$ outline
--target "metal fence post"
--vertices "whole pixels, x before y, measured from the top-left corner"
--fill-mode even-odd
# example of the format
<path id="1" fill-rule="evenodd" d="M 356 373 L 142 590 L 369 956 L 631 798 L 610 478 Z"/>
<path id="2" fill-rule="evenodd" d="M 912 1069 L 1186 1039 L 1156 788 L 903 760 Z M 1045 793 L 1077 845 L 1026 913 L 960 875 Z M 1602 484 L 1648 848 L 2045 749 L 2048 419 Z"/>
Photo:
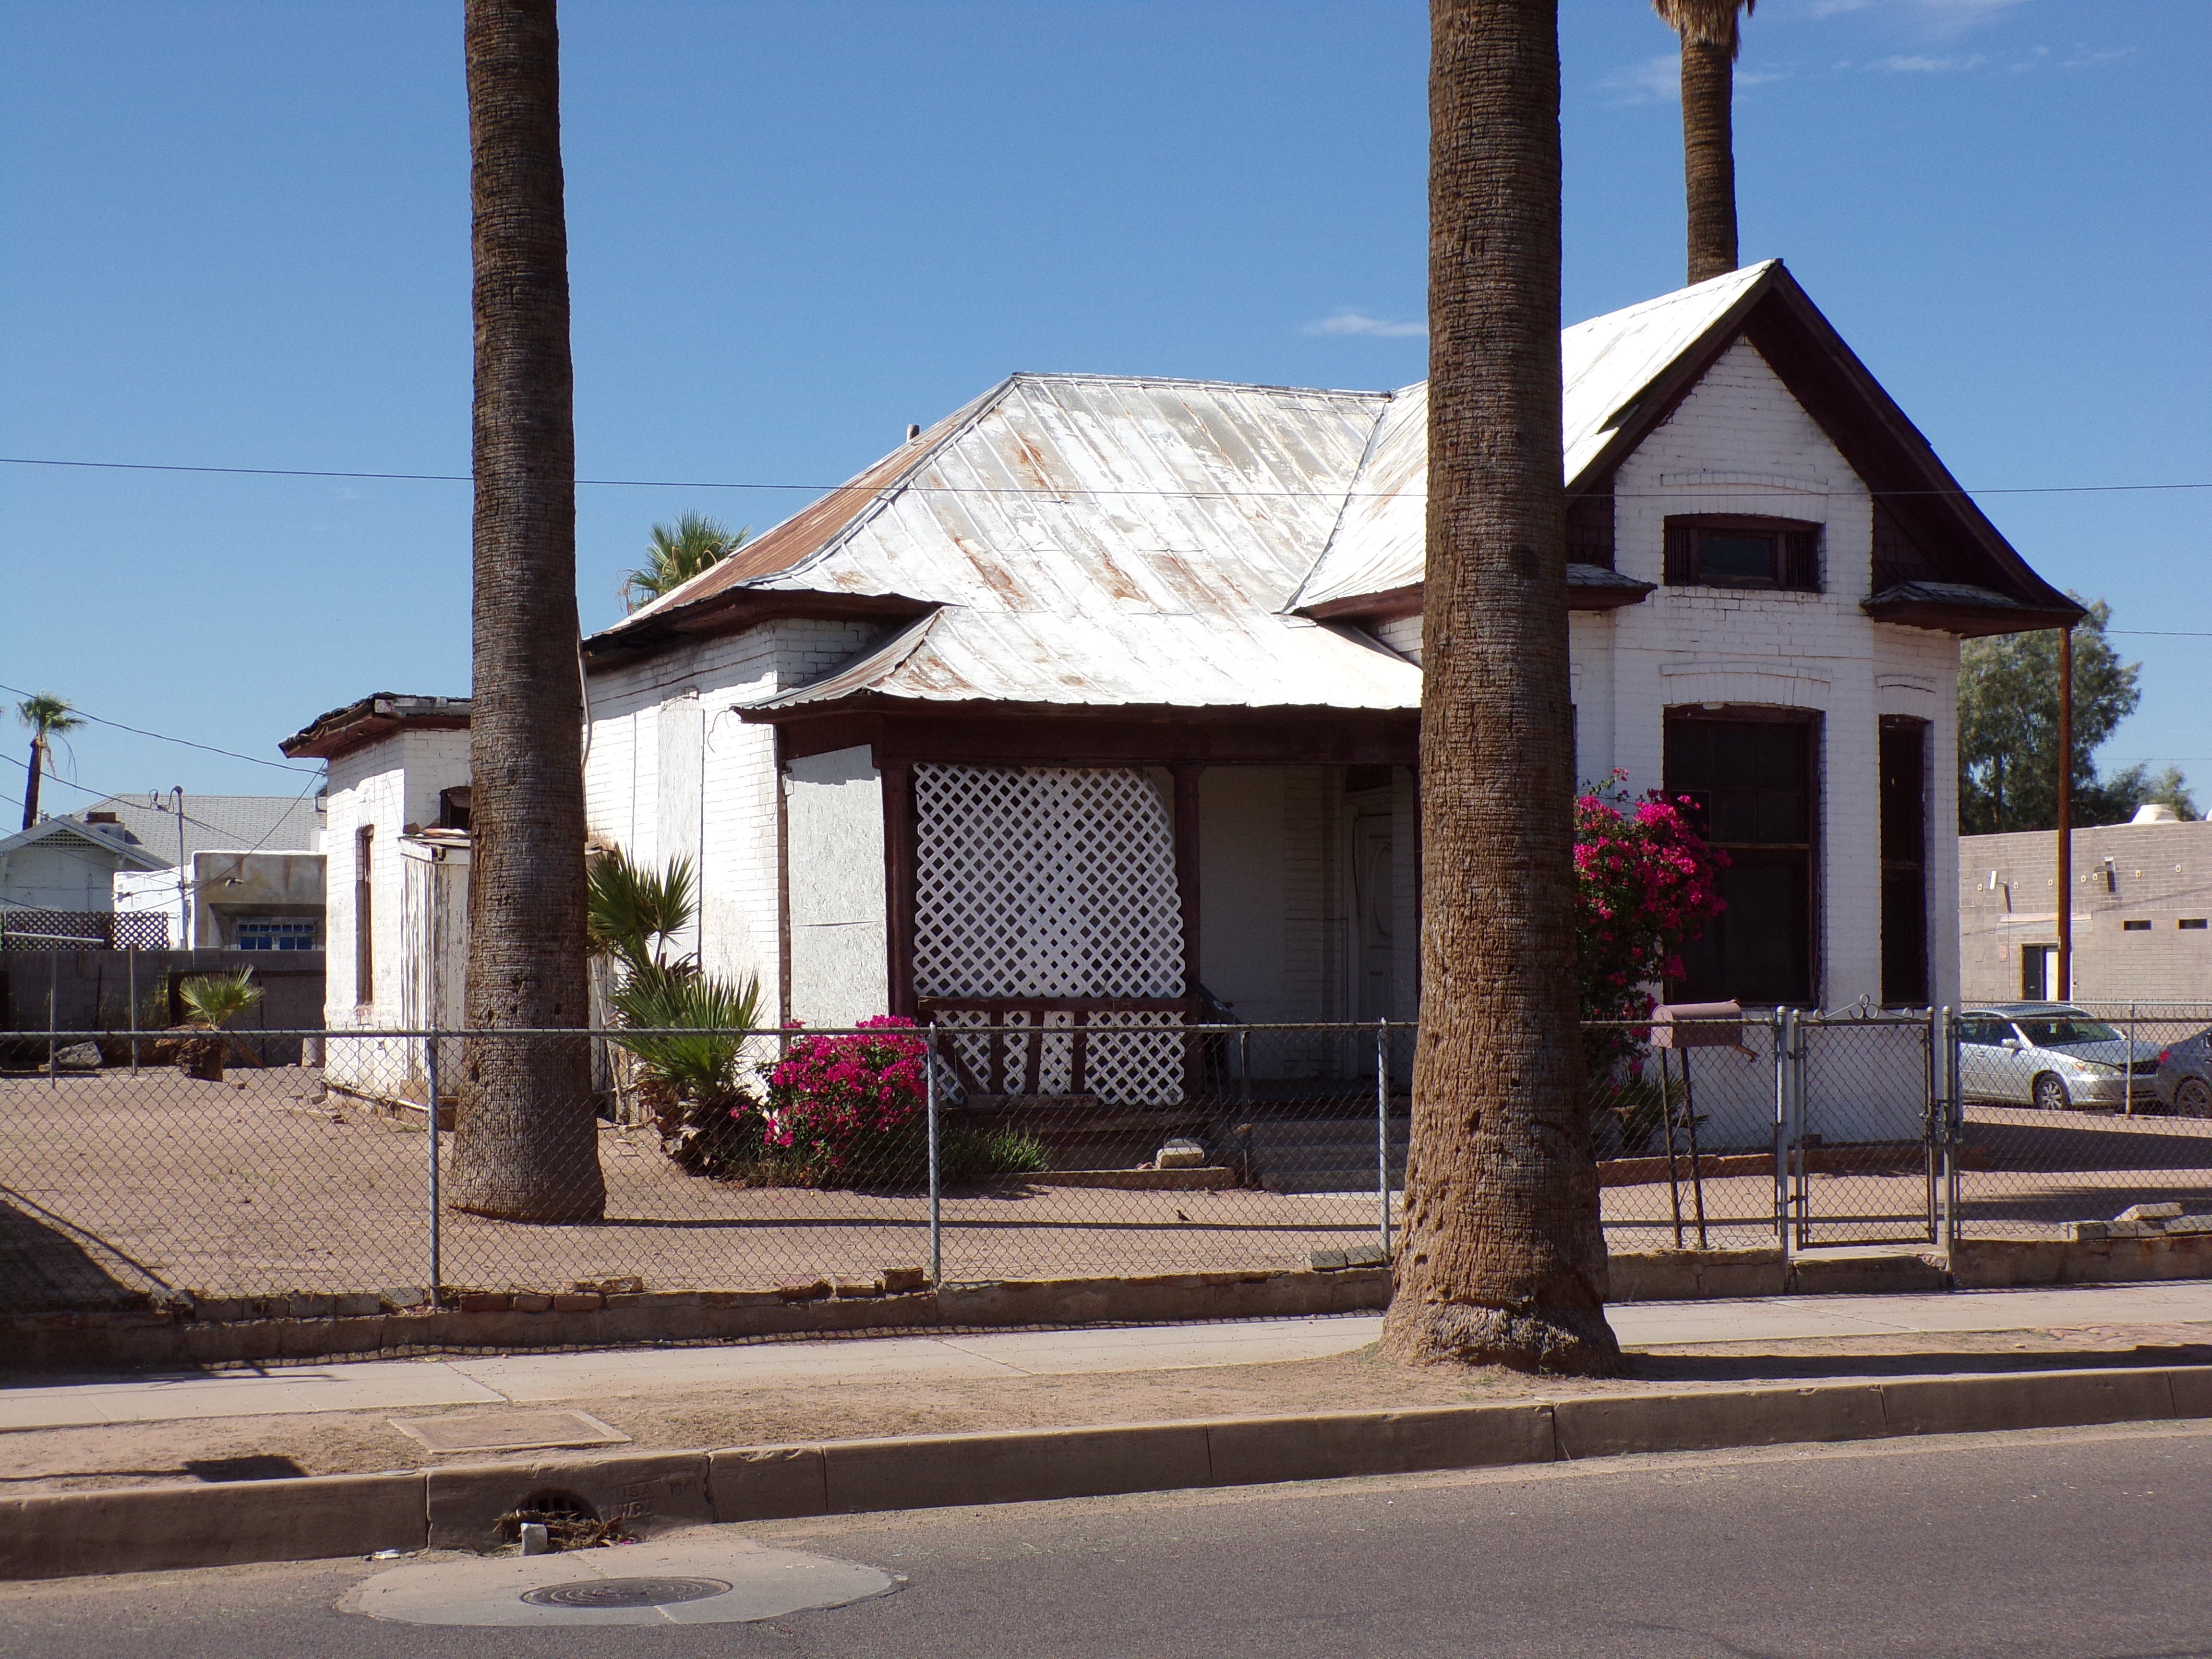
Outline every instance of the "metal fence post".
<path id="1" fill-rule="evenodd" d="M 1773 1176 L 1773 1215 L 1776 1235 L 1786 1273 L 1789 1256 L 1788 1218 L 1789 1196 L 1788 1085 L 1784 1062 L 1790 1012 L 1777 1007 L 1771 1018 L 1771 1051 L 1773 1075 L 1774 1103 Z"/>
<path id="2" fill-rule="evenodd" d="M 2139 1029 L 2137 1004 L 2131 1000 L 2126 1030 L 2125 1059 L 2124 1064 L 2124 1115 L 2132 1118 L 2136 1037 Z"/>
<path id="3" fill-rule="evenodd" d="M 1377 1020 L 1376 1043 L 1376 1092 L 1377 1145 L 1378 1212 L 1378 1239 L 1386 1261 L 1390 1258 L 1392 1235 L 1389 1110 L 1389 1021 L 1386 1015 Z"/>
<path id="4" fill-rule="evenodd" d="M 925 1088 L 927 1153 L 928 1217 L 928 1254 L 930 1282 L 933 1289 L 942 1284 L 941 1184 L 940 1176 L 940 1101 L 938 1067 L 938 1046 L 935 1029 L 931 1027 L 925 1037 Z"/>
<path id="5" fill-rule="evenodd" d="M 1812 1214 L 1812 1195 L 1805 1188 L 1805 1012 L 1801 1009 L 1783 1010 L 1783 1115 L 1786 1115 L 1783 1139 L 1787 1147 L 1787 1164 L 1790 1168 L 1790 1197 L 1786 1202 L 1796 1222 L 1796 1249 L 1805 1249 Z"/>
<path id="6" fill-rule="evenodd" d="M 441 1222 L 439 1042 L 436 1028 L 433 1024 L 426 1045 L 426 1133 L 428 1191 L 428 1293 L 432 1308 L 441 1305 Z"/>
<path id="7" fill-rule="evenodd" d="M 46 1067 L 50 1087 L 58 1089 L 58 952 L 49 950 L 50 982 L 48 999 L 49 1033 L 47 1063 Z"/>
<path id="8" fill-rule="evenodd" d="M 137 993 L 137 948 L 134 944 L 126 950 L 127 983 L 130 1008 L 129 1018 L 129 1030 L 131 1033 L 131 1076 L 135 1079 L 139 1077 L 138 1009 Z"/>
<path id="9" fill-rule="evenodd" d="M 1942 1126 L 1938 1231 L 1947 1276 L 1953 1273 L 1957 1236 L 1960 1173 L 1957 1157 L 1962 1125 L 1960 1091 L 1960 1034 L 1955 1010 L 1947 1006 L 1936 1012 L 1936 1073 L 1942 1081 L 1938 1107 Z"/>

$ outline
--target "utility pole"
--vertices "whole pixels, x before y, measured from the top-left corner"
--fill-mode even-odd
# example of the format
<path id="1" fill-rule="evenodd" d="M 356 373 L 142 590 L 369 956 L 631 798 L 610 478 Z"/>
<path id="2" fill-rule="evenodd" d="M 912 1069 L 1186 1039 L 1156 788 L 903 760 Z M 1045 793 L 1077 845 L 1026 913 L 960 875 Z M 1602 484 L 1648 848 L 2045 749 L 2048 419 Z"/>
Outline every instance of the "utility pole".
<path id="1" fill-rule="evenodd" d="M 2057 825 L 2056 881 L 2057 937 L 2056 987 L 2050 988 L 2056 1000 L 2067 1001 L 2072 998 L 2072 791 L 2073 719 L 2072 629 L 2070 624 L 2061 630 L 2058 671 L 2059 686 L 2057 799 Z"/>

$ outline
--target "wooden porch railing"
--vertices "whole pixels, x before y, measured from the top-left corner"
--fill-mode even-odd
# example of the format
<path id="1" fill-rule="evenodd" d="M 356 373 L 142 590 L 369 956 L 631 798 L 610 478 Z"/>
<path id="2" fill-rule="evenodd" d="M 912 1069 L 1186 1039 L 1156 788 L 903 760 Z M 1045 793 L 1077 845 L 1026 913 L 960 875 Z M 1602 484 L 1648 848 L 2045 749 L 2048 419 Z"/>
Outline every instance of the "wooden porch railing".
<path id="1" fill-rule="evenodd" d="M 1164 1036 L 1201 1020 L 1207 1005 L 1201 998 L 1010 998 L 945 996 L 916 999 L 918 1021 L 949 1034 L 982 1039 L 981 1063 L 971 1063 L 975 1042 L 949 1042 L 941 1046 L 962 1087 L 971 1098 L 1036 1097 L 1040 1095 L 1046 1037 L 1053 1037 L 1069 1044 L 1068 1096 L 1091 1095 L 1088 1048 L 1091 1025 L 1127 1026 L 1147 1017 L 1175 1016 L 1158 1026 Z M 1182 1037 L 1182 1089 L 1186 1097 L 1199 1091 L 1200 1047 L 1194 1036 Z M 1066 1023 L 1047 1023 L 1061 1015 Z"/>

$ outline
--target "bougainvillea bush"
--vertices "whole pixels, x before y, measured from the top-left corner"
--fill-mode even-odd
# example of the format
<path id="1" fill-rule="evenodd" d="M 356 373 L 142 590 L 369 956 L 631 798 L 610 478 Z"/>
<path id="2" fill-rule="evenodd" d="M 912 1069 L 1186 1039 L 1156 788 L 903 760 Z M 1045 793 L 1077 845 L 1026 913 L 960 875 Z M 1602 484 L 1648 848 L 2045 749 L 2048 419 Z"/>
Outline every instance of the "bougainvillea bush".
<path id="1" fill-rule="evenodd" d="M 782 1060 L 765 1070 L 766 1103 L 757 1108 L 741 1109 L 759 1121 L 765 1161 L 783 1167 L 787 1178 L 811 1176 L 812 1184 L 848 1186 L 906 1177 L 926 1103 L 926 1046 L 909 1018 L 884 1016 L 860 1021 L 856 1034 L 803 1036 L 790 1043 Z"/>
<path id="2" fill-rule="evenodd" d="M 1656 790 L 1635 798 L 1625 788 L 1626 774 L 1616 769 L 1607 785 L 1587 787 L 1576 800 L 1577 928 L 1582 1017 L 1585 1021 L 1634 1021 L 1651 1012 L 1653 985 L 1681 975 L 1680 951 L 1700 938 L 1706 922 L 1723 909 L 1716 879 L 1726 855 L 1710 847 L 1689 816 L 1687 798 L 1667 799 Z M 1585 1033 L 1593 1077 L 1641 1047 L 1632 1030 Z"/>

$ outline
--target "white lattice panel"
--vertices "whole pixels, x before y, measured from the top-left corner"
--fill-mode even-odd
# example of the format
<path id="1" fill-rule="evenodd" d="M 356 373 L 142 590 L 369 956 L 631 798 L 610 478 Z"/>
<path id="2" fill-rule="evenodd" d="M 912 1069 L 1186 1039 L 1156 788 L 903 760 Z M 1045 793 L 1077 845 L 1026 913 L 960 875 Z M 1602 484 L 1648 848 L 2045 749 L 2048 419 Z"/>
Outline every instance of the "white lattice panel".
<path id="1" fill-rule="evenodd" d="M 1182 994 L 1182 946 L 1171 815 L 1147 778 L 1134 769 L 968 767 L 931 763 L 915 767 L 918 858 L 915 961 L 915 988 L 921 996 L 1049 997 L 1155 997 Z"/>
<path id="2" fill-rule="evenodd" d="M 915 967 L 916 993 L 923 997 L 1089 998 L 1180 996 L 1183 990 L 1182 951 L 1171 814 L 1145 774 L 1132 769 L 987 767 L 927 763 L 915 768 L 917 864 Z M 1183 1041 L 1130 1035 L 1088 1036 L 1087 1089 L 1110 1102 L 1166 1103 L 1180 1099 Z M 1069 1038 L 1047 1037 L 1037 1092 L 1053 1094 L 1068 1087 Z M 1172 1015 L 1094 1015 L 1113 1024 L 1175 1024 Z M 1041 1016 L 1048 1029 L 1065 1029 L 1073 1016 L 1054 1010 Z M 1024 1027 L 1038 1016 L 1015 1012 L 1007 1018 Z"/>

